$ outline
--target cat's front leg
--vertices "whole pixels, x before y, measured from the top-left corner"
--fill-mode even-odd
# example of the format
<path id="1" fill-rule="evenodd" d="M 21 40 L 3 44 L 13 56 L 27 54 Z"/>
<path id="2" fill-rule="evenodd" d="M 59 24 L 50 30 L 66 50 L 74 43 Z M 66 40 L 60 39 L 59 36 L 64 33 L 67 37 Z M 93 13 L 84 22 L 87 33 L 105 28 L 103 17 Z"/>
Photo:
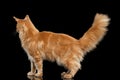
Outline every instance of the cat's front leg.
<path id="1" fill-rule="evenodd" d="M 31 59 L 30 63 L 31 65 L 31 69 L 30 73 L 29 71 L 27 75 L 30 76 L 31 76 L 35 75 L 36 71 L 35 65 L 33 61 Z"/>
<path id="2" fill-rule="evenodd" d="M 35 63 L 34 61 L 37 72 L 35 75 L 37 77 L 42 77 L 43 75 L 43 60 L 40 58 L 35 58 Z"/>

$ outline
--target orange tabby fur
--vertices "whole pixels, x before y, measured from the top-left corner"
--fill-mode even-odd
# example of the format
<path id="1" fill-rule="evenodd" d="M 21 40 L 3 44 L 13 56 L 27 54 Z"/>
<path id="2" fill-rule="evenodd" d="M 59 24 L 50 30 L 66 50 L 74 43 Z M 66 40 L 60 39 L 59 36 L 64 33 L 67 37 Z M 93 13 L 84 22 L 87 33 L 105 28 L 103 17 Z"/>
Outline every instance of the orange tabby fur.
<path id="1" fill-rule="evenodd" d="M 110 20 L 108 16 L 104 14 L 101 14 L 97 13 L 94 19 L 94 21 L 92 25 L 84 35 L 78 40 L 68 35 L 60 33 L 57 33 L 45 31 L 39 32 L 39 30 L 35 28 L 34 24 L 33 24 L 28 15 L 26 15 L 24 19 L 20 19 L 15 17 L 13 17 L 17 23 L 16 27 L 18 34 L 19 32 L 19 37 L 21 41 L 21 44 L 23 48 L 26 52 L 28 56 L 31 63 L 31 71 L 27 74 L 29 75 L 33 75 L 37 77 L 42 77 L 43 75 L 43 60 L 56 61 L 58 65 L 60 65 L 64 66 L 67 70 L 68 68 L 68 72 L 64 72 L 61 74 L 63 78 L 73 78 L 79 69 L 81 69 L 81 65 L 80 63 L 83 59 L 86 53 L 94 49 L 99 42 L 100 41 L 101 41 L 104 36 L 105 35 L 107 31 L 107 27 L 109 23 L 109 19 Z"/>

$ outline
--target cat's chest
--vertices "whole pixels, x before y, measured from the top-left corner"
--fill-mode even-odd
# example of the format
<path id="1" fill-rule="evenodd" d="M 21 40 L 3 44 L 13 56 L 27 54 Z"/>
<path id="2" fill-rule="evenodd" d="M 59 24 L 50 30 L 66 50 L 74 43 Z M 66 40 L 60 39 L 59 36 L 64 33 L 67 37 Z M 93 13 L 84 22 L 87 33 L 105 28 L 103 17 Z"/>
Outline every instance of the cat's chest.
<path id="1" fill-rule="evenodd" d="M 22 46 L 24 50 L 27 54 L 29 58 L 30 59 L 36 55 L 39 55 L 40 51 L 44 50 L 42 49 L 43 47 L 42 48 L 43 44 L 43 41 L 35 42 L 37 41 L 29 41 L 31 42 L 27 41 L 29 42 L 22 43 Z"/>
<path id="2" fill-rule="evenodd" d="M 23 48 L 26 53 L 28 57 L 28 59 L 33 61 L 33 57 L 30 52 L 27 48 Z"/>

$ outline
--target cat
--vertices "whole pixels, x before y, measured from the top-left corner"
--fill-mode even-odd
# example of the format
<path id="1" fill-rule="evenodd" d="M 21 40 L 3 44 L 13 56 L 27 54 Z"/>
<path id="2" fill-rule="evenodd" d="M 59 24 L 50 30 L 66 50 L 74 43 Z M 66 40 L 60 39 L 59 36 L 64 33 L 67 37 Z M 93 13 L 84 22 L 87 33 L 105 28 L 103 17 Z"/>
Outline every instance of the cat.
<path id="1" fill-rule="evenodd" d="M 98 44 L 103 38 L 107 32 L 108 30 L 107 26 L 109 25 L 110 21 L 110 19 L 108 15 L 100 13 L 96 13 L 92 24 L 90 28 L 86 31 L 80 39 L 77 39 L 69 35 L 62 33 L 58 33 L 47 31 L 40 31 L 35 27 L 30 18 L 28 14 L 22 19 L 18 18 L 14 16 L 13 17 L 16 22 L 16 30 L 19 34 L 19 38 L 21 43 L 22 48 L 24 49 L 27 54 L 31 64 L 31 71 L 26 75 L 32 75 L 38 77 L 42 77 L 43 75 L 43 61 L 46 60 L 53 62 L 56 61 L 57 64 L 67 69 L 67 72 L 65 72 L 61 73 L 61 77 L 65 79 L 67 79 L 74 78 L 75 74 L 81 69 L 81 63 L 79 63 L 83 61 L 85 55 L 92 50 L 95 49 Z"/>

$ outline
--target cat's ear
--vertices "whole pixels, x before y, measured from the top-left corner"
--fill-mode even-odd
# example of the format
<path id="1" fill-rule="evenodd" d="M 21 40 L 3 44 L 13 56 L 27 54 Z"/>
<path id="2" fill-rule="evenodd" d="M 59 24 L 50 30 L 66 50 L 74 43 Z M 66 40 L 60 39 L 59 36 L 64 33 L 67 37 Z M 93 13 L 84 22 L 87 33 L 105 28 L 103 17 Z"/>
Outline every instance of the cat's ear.
<path id="1" fill-rule="evenodd" d="M 25 20 L 30 20 L 30 19 L 29 15 L 26 15 L 24 19 Z"/>
<path id="2" fill-rule="evenodd" d="M 14 16 L 12 17 L 16 20 L 14 21 L 18 21 L 20 20 L 16 17 Z"/>

